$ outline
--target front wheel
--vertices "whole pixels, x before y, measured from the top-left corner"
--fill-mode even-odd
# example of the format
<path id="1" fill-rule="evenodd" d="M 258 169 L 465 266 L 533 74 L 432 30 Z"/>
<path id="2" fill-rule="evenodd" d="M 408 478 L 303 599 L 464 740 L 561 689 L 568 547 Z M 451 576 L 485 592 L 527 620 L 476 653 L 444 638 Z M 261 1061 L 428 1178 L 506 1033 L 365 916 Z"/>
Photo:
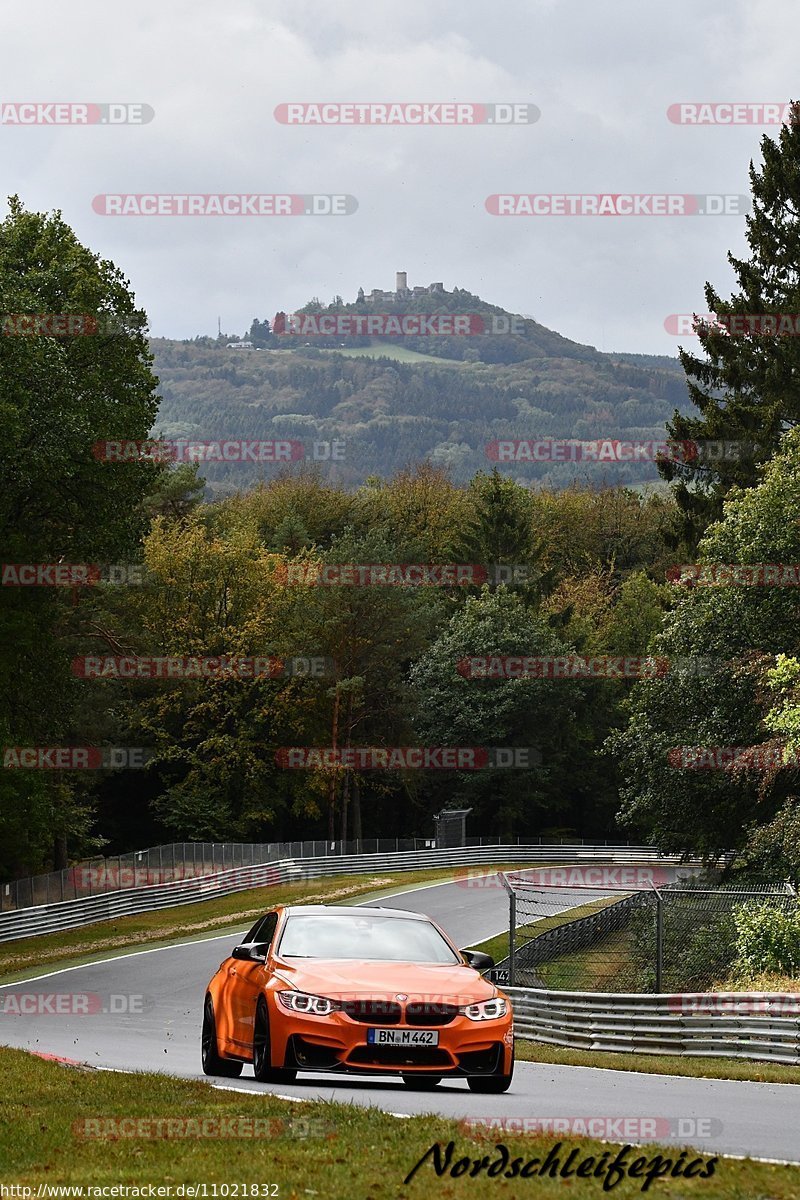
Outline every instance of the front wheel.
<path id="1" fill-rule="evenodd" d="M 219 1076 L 233 1078 L 240 1076 L 242 1069 L 242 1063 L 222 1058 L 219 1053 L 214 1014 L 211 997 L 207 995 L 204 1006 L 201 1039 L 202 1068 L 205 1075 Z"/>
<path id="2" fill-rule="evenodd" d="M 271 1044 L 267 1006 L 263 995 L 259 1000 L 257 1005 L 254 1026 L 253 1051 L 253 1066 L 255 1079 L 261 1082 L 292 1082 L 296 1077 L 296 1070 L 281 1068 L 273 1068 L 271 1064 Z"/>
<path id="3" fill-rule="evenodd" d="M 490 1094 L 499 1094 L 507 1091 L 511 1084 L 514 1070 L 514 1059 L 512 1055 L 511 1070 L 507 1075 L 498 1073 L 484 1076 L 470 1076 L 467 1080 L 469 1089 L 477 1093 Z"/>
<path id="4" fill-rule="evenodd" d="M 442 1076 L 437 1076 L 410 1074 L 403 1074 L 402 1078 L 405 1085 L 414 1090 L 431 1090 L 438 1086 L 442 1080 Z"/>
<path id="5" fill-rule="evenodd" d="M 512 1074 L 507 1075 L 479 1076 L 469 1076 L 467 1082 L 470 1090 L 477 1093 L 490 1094 L 498 1094 L 507 1091 L 511 1084 L 512 1080 Z"/>

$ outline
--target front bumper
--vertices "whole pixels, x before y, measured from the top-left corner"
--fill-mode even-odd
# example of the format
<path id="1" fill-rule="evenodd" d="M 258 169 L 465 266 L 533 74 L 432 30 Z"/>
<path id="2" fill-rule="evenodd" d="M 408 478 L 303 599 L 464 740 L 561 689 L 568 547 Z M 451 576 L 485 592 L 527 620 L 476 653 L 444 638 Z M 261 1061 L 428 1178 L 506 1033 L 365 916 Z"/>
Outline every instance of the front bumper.
<path id="1" fill-rule="evenodd" d="M 293 1069 L 360 1074 L 371 1072 L 383 1074 L 430 1074 L 445 1076 L 490 1075 L 503 1072 L 505 1060 L 505 1047 L 503 1042 L 494 1042 L 482 1049 L 457 1053 L 440 1047 L 422 1048 L 387 1046 L 359 1045 L 343 1053 L 330 1046 L 326 1046 L 293 1034 L 287 1044 L 284 1065 Z"/>
<path id="2" fill-rule="evenodd" d="M 325 1017 L 291 1013 L 272 1020 L 271 1027 L 273 1064 L 293 1069 L 345 1073 L 407 1074 L 420 1073 L 456 1076 L 509 1074 L 513 1058 L 513 1021 L 510 1013 L 500 1019 L 475 1022 L 461 1015 L 445 1025 L 429 1027 L 438 1033 L 438 1046 L 384 1046 L 368 1044 L 367 1039 L 368 1022 L 357 1021 L 339 1012 Z M 418 1026 L 401 1023 L 392 1026 L 398 1030 L 420 1031 Z"/>

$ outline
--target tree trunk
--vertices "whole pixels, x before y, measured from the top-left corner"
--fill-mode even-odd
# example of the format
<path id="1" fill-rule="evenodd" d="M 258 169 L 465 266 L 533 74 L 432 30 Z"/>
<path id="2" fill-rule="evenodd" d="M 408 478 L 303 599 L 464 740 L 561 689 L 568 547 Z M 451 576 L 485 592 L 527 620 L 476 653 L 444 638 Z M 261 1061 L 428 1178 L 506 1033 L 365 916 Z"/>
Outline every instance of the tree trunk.
<path id="1" fill-rule="evenodd" d="M 348 807 L 351 779 L 351 771 L 347 768 L 344 773 L 344 778 L 342 792 L 341 831 L 342 849 L 344 853 L 344 843 L 347 839 L 348 825 Z M 347 711 L 345 723 L 345 733 L 344 742 L 345 748 L 349 749 L 351 744 L 353 709 L 353 693 L 351 689 L 348 694 Z"/>
<path id="2" fill-rule="evenodd" d="M 336 786 L 338 779 L 338 774 L 334 767 L 331 774 L 328 799 L 328 838 L 330 843 L 335 840 L 335 810 Z M 337 746 L 339 706 L 340 695 L 338 682 L 335 691 L 334 706 L 332 724 L 332 747 L 334 751 Z"/>
<path id="3" fill-rule="evenodd" d="M 53 845 L 53 870 L 58 871 L 66 869 L 68 865 L 67 842 L 67 835 L 63 832 L 54 834 Z"/>
<path id="4" fill-rule="evenodd" d="M 362 837 L 361 808 L 360 803 L 360 787 L 357 774 L 353 779 L 352 784 L 352 812 L 353 838 L 360 844 Z"/>
<path id="5" fill-rule="evenodd" d="M 343 851 L 348 834 L 348 806 L 350 790 L 351 776 L 351 772 L 348 768 L 344 774 L 341 804 L 341 838 L 343 845 Z"/>

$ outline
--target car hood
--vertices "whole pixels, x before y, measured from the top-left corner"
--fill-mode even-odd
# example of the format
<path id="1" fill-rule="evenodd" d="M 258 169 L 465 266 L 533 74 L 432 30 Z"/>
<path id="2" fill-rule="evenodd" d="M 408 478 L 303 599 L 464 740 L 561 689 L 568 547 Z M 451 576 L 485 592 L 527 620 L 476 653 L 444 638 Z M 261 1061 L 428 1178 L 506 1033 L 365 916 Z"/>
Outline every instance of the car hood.
<path id="1" fill-rule="evenodd" d="M 486 1000 L 497 994 L 497 988 L 472 968 L 460 964 L 450 965 L 424 964 L 409 962 L 378 962 L 371 960 L 275 959 L 274 968 L 279 977 L 296 989 L 333 998 L 374 998 L 391 1001 L 401 994 L 412 1001 L 465 1004 Z"/>

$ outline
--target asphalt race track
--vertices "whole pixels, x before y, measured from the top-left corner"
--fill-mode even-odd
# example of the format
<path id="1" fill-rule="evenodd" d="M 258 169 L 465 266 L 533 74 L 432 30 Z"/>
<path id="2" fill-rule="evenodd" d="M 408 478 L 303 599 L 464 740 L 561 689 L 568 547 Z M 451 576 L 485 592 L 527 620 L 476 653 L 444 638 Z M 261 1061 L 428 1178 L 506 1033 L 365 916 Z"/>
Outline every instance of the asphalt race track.
<path id="1" fill-rule="evenodd" d="M 257 1085 L 246 1065 L 242 1079 L 219 1081 L 226 1087 L 250 1091 L 270 1090 L 287 1097 L 332 1099 L 376 1106 L 396 1114 L 436 1112 L 449 1117 L 534 1118 L 658 1118 L 656 1141 L 716 1152 L 800 1163 L 800 1086 L 696 1079 L 518 1062 L 510 1092 L 499 1096 L 473 1095 L 463 1081 L 446 1081 L 433 1092 L 413 1092 L 398 1081 L 304 1074 L 293 1085 Z M 76 1059 L 98 1067 L 162 1071 L 190 1078 L 204 1078 L 200 1066 L 200 1025 L 204 987 L 220 962 L 237 942 L 235 933 L 137 952 L 55 972 L 25 982 L 0 986 L 0 1040 L 2 1044 Z M 503 930 L 507 921 L 507 897 L 501 887 L 466 887 L 461 882 L 418 888 L 367 903 L 427 912 L 462 946 L 470 946 Z M 73 1012 L 44 1011 L 32 1016 L 18 1011 L 22 994 L 41 996 L 40 1009 L 65 1005 Z M 564 892 L 564 909 L 593 898 L 592 894 Z M 646 1134 L 632 1138 L 609 1136 L 608 1140 L 650 1141 Z"/>

